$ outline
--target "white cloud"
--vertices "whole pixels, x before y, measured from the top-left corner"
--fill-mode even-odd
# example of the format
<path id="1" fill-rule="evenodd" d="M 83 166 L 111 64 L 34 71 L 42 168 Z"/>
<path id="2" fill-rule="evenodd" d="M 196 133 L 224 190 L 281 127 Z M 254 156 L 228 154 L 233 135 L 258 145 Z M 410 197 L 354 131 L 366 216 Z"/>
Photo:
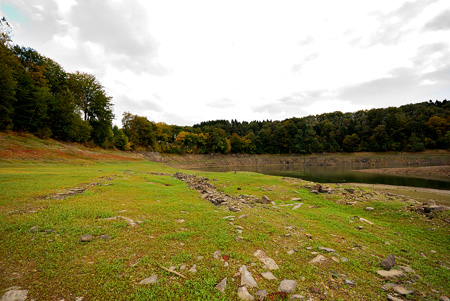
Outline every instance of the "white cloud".
<path id="1" fill-rule="evenodd" d="M 279 119 L 336 110 L 348 111 L 448 97 L 449 89 L 444 83 L 448 81 L 448 13 L 450 6 L 447 0 L 405 1 L 401 0 L 359 1 L 355 0 L 308 2 L 289 0 L 280 2 L 262 0 L 217 2 L 206 0 L 180 1 L 116 0 L 112 1 L 36 0 L 32 6 L 24 0 L 0 1 L 0 9 L 9 13 L 8 18 L 14 26 L 15 43 L 32 47 L 58 62 L 69 71 L 81 70 L 94 73 L 113 97 L 118 124 L 124 111 L 147 116 L 151 120 L 186 125 L 213 119 L 236 119 L 240 120 Z"/>

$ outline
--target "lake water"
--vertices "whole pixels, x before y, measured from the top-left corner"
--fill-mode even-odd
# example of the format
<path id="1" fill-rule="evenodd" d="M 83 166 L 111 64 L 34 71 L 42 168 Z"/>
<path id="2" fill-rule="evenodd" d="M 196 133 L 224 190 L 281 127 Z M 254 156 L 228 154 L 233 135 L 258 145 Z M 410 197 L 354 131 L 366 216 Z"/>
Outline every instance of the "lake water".
<path id="1" fill-rule="evenodd" d="M 356 183 L 379 184 L 418 187 L 430 188 L 437 189 L 450 190 L 450 178 L 442 179 L 438 177 L 411 177 L 391 175 L 385 175 L 357 172 L 355 167 L 341 167 L 319 166 L 309 167 L 286 165 L 260 165 L 258 166 L 246 166 L 208 167 L 198 168 L 203 171 L 225 172 L 232 171 L 248 171 L 271 175 L 297 178 L 322 183 Z"/>

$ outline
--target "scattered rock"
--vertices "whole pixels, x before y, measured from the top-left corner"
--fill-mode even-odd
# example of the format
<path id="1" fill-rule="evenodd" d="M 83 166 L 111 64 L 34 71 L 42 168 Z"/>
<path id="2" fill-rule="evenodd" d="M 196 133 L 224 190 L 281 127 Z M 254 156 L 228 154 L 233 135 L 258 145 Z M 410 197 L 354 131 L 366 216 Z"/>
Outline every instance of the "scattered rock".
<path id="1" fill-rule="evenodd" d="M 336 256 L 332 256 L 331 258 L 334 262 L 339 263 L 340 261 Z"/>
<path id="2" fill-rule="evenodd" d="M 404 277 L 405 275 L 402 271 L 398 270 L 393 270 L 391 269 L 390 271 L 380 270 L 377 271 L 378 274 L 383 277 L 388 278 L 395 278 Z"/>
<path id="3" fill-rule="evenodd" d="M 350 261 L 345 257 L 341 257 L 340 260 L 345 263 L 346 262 Z"/>
<path id="4" fill-rule="evenodd" d="M 387 297 L 388 300 L 395 301 L 402 301 L 404 300 L 400 299 L 388 294 Z"/>
<path id="5" fill-rule="evenodd" d="M 100 235 L 100 239 L 105 240 L 110 240 L 113 238 L 111 236 L 107 235 Z"/>
<path id="6" fill-rule="evenodd" d="M 304 204 L 302 203 L 298 204 L 297 204 L 291 209 L 294 210 L 295 210 L 299 208 Z"/>
<path id="7" fill-rule="evenodd" d="M 249 271 L 248 271 L 246 266 L 244 265 L 242 265 L 239 270 L 239 271 L 241 274 L 241 286 L 247 286 L 254 287 L 258 287 L 258 285 L 253 277 Z"/>
<path id="8" fill-rule="evenodd" d="M 371 225 L 374 225 L 374 223 L 368 220 L 363 218 L 359 218 L 361 222 L 362 221 L 365 222 Z"/>
<path id="9" fill-rule="evenodd" d="M 213 253 L 213 257 L 216 259 L 219 259 L 221 256 L 221 252 L 222 251 L 218 250 Z"/>
<path id="10" fill-rule="evenodd" d="M 325 251 L 329 253 L 332 253 L 337 252 L 333 249 L 324 247 L 318 247 L 320 250 Z"/>
<path id="11" fill-rule="evenodd" d="M 298 284 L 297 281 L 293 280 L 283 279 L 285 280 L 282 280 L 278 288 L 278 292 L 282 292 L 291 293 L 295 292 L 296 289 Z"/>
<path id="12" fill-rule="evenodd" d="M 271 270 L 279 269 L 279 267 L 273 259 L 269 257 L 268 256 L 265 252 L 261 250 L 257 250 L 254 254 L 259 260 L 263 262 L 268 269 Z"/>
<path id="13" fill-rule="evenodd" d="M 93 240 L 93 236 L 90 234 L 84 234 L 86 235 L 82 235 L 80 238 L 80 242 L 91 242 Z"/>
<path id="14" fill-rule="evenodd" d="M 345 284 L 350 286 L 354 286 L 355 284 L 353 281 L 346 279 L 344 281 Z"/>
<path id="15" fill-rule="evenodd" d="M 415 273 L 415 271 L 409 267 L 405 266 L 399 266 L 400 270 L 401 270 L 406 273 Z"/>
<path id="16" fill-rule="evenodd" d="M 395 266 L 395 256 L 392 254 L 390 254 L 384 259 L 380 262 L 380 264 L 383 268 L 388 269 L 390 269 Z"/>
<path id="17" fill-rule="evenodd" d="M 135 227 L 137 225 L 133 219 L 127 217 L 121 216 L 113 216 L 115 217 L 104 218 L 104 220 L 113 220 L 120 219 L 125 220 L 130 227 Z"/>
<path id="18" fill-rule="evenodd" d="M 299 294 L 295 294 L 291 296 L 290 296 L 289 300 L 291 301 L 296 300 L 300 300 L 305 298 L 305 297 Z"/>
<path id="19" fill-rule="evenodd" d="M 372 207 L 366 207 L 365 210 L 368 211 L 374 211 L 374 208 Z"/>
<path id="20" fill-rule="evenodd" d="M 278 279 L 271 273 L 273 272 L 268 271 L 266 272 L 261 273 L 261 275 L 265 278 L 269 280 L 274 280 Z"/>
<path id="21" fill-rule="evenodd" d="M 265 289 L 261 290 L 260 290 L 255 293 L 256 296 L 258 296 L 259 300 L 264 300 L 264 299 L 267 295 L 267 290 Z"/>
<path id="22" fill-rule="evenodd" d="M 387 291 L 391 290 L 391 289 L 398 284 L 394 283 L 385 283 L 381 288 L 382 290 Z"/>
<path id="23" fill-rule="evenodd" d="M 310 287 L 309 289 L 311 293 L 320 294 L 321 294 L 321 290 L 317 287 Z"/>
<path id="24" fill-rule="evenodd" d="M 439 301 L 450 301 L 450 297 L 449 299 L 447 296 L 441 296 L 439 299 Z"/>
<path id="25" fill-rule="evenodd" d="M 158 279 L 157 275 L 153 275 L 139 282 L 139 284 L 151 284 L 156 283 Z"/>
<path id="26" fill-rule="evenodd" d="M 312 264 L 320 264 L 325 263 L 329 260 L 324 256 L 319 254 L 320 255 L 318 255 L 308 263 Z"/>
<path id="27" fill-rule="evenodd" d="M 263 195 L 260 201 L 262 204 L 270 204 L 271 201 L 270 200 L 266 195 Z"/>
<path id="28" fill-rule="evenodd" d="M 249 293 L 246 287 L 244 286 L 240 287 L 238 287 L 238 289 L 237 293 L 240 299 L 241 298 L 243 300 L 254 300 L 254 297 L 251 295 Z"/>
<path id="29" fill-rule="evenodd" d="M 225 277 L 220 283 L 215 286 L 215 288 L 222 292 L 224 292 L 226 288 L 227 282 L 227 277 Z"/>
<path id="30" fill-rule="evenodd" d="M 402 286 L 398 285 L 397 285 L 393 287 L 393 290 L 397 293 L 403 295 L 408 295 L 413 293 L 413 291 L 407 289 Z"/>
<path id="31" fill-rule="evenodd" d="M 0 300 L 3 301 L 25 301 L 27 298 L 28 292 L 30 291 L 26 290 L 21 290 L 20 287 L 15 286 L 7 289 L 7 290 L 1 298 Z"/>
<path id="32" fill-rule="evenodd" d="M 196 265 L 195 263 L 188 271 L 192 273 L 196 273 L 197 272 Z"/>
<path id="33" fill-rule="evenodd" d="M 288 251 L 287 252 L 288 255 L 292 255 L 296 252 L 294 250 L 290 250 Z"/>
<path id="34" fill-rule="evenodd" d="M 41 229 L 37 226 L 32 226 L 34 227 L 30 228 L 29 233 L 33 233 L 32 234 L 39 231 Z"/>
<path id="35" fill-rule="evenodd" d="M 297 202 L 301 201 L 301 198 L 292 198 L 291 201 Z"/>

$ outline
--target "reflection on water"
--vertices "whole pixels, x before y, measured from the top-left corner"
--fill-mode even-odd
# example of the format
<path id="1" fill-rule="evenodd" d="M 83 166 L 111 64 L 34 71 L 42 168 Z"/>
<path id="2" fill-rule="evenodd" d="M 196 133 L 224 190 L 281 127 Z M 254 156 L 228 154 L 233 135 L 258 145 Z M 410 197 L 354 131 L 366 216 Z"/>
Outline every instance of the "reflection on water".
<path id="1" fill-rule="evenodd" d="M 257 166 L 244 166 L 208 167 L 198 168 L 204 171 L 215 171 L 219 172 L 234 171 L 248 171 L 271 175 L 299 178 L 306 180 L 323 183 L 342 183 L 349 182 L 375 184 L 380 184 L 404 186 L 419 187 L 438 189 L 450 190 L 450 179 L 444 179 L 426 178 L 373 174 L 354 171 L 357 168 L 341 167 L 329 167 L 319 166 L 309 167 L 286 165 L 261 165 Z"/>

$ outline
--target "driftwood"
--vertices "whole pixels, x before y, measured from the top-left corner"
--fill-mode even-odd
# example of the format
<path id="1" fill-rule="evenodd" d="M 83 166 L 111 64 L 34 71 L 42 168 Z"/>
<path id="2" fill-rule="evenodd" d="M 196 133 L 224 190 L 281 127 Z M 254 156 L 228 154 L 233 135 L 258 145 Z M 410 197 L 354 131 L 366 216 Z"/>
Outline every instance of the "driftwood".
<path id="1" fill-rule="evenodd" d="M 161 268 L 167 271 L 175 274 L 185 279 L 187 279 L 187 277 L 175 271 L 164 267 L 165 266 L 160 266 Z"/>

